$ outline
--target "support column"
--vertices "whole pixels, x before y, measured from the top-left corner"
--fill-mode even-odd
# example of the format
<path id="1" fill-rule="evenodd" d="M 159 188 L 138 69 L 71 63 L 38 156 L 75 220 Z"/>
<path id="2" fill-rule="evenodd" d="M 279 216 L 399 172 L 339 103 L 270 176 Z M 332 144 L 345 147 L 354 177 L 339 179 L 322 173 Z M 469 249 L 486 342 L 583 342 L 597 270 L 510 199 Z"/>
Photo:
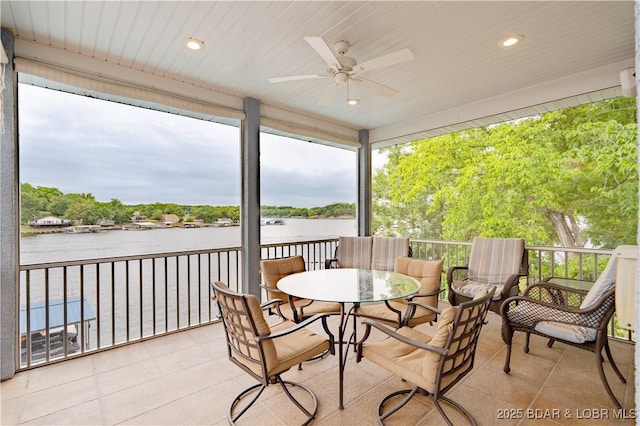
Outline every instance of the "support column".
<path id="1" fill-rule="evenodd" d="M 2 28 L 1 33 L 1 42 L 8 61 L 4 70 L 3 85 L 4 89 L 1 93 L 0 98 L 2 105 L 2 124 L 0 136 L 0 381 L 13 377 L 16 369 L 15 359 L 17 340 L 17 326 L 16 321 L 18 272 L 19 262 L 18 250 L 19 236 L 18 175 L 17 166 L 18 162 L 17 127 L 17 77 L 13 68 L 14 36 L 9 30 Z"/>
<path id="2" fill-rule="evenodd" d="M 358 232 L 358 236 L 371 236 L 372 207 L 372 191 L 371 187 L 372 183 L 371 170 L 371 149 L 369 143 L 369 130 L 359 130 L 359 139 L 361 146 L 358 150 L 357 166 L 358 192 L 357 210 Z"/>
<path id="3" fill-rule="evenodd" d="M 260 278 L 260 262 L 261 256 L 260 239 L 260 104 L 258 100 L 251 98 L 244 98 L 243 103 L 245 118 L 241 124 L 241 205 L 240 209 L 241 223 L 241 233 L 242 255 L 241 263 L 242 285 L 242 291 L 261 297 Z"/>

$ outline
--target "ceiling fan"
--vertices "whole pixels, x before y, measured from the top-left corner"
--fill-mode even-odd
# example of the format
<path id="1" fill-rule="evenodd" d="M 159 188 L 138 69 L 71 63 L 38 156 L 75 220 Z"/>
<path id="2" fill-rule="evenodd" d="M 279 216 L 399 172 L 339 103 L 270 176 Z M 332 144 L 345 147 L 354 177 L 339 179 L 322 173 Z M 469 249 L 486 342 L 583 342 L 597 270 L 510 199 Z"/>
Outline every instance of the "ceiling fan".
<path id="1" fill-rule="evenodd" d="M 346 55 L 350 46 L 347 41 L 339 41 L 335 43 L 333 51 L 321 37 L 305 37 L 304 39 L 322 58 L 327 64 L 325 74 L 300 75 L 269 78 L 270 83 L 275 83 L 309 79 L 332 78 L 334 83 L 328 87 L 318 103 L 322 105 L 328 104 L 337 92 L 337 88 L 343 83 L 347 83 L 347 92 L 349 82 L 353 82 L 386 97 L 391 97 L 396 94 L 397 90 L 371 80 L 361 78 L 359 74 L 376 69 L 416 59 L 411 50 L 407 48 L 358 64 L 355 59 Z"/>

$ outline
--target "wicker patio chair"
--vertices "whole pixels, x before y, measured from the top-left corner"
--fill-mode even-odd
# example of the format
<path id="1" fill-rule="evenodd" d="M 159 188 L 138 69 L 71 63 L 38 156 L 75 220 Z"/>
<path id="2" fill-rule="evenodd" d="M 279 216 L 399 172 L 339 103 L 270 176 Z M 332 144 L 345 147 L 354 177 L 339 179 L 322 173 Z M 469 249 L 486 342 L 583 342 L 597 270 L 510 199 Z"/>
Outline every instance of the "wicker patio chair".
<path id="1" fill-rule="evenodd" d="M 442 292 L 441 283 L 443 264 L 440 260 L 430 261 L 401 256 L 396 258 L 394 271 L 414 278 L 420 282 L 421 288 L 417 293 L 407 298 L 392 300 L 379 303 L 367 303 L 361 304 L 355 308 L 355 315 L 380 321 L 399 327 L 403 326 L 403 318 L 407 319 L 409 326 L 414 326 L 419 324 L 436 320 L 436 313 L 416 305 L 408 305 L 411 300 L 417 301 L 438 308 L 438 294 Z M 409 312 L 413 308 L 416 312 Z"/>
<path id="2" fill-rule="evenodd" d="M 403 407 L 416 395 L 424 395 L 430 398 L 438 411 L 448 425 L 453 424 L 440 405 L 440 401 L 445 401 L 463 414 L 474 426 L 476 423 L 472 415 L 458 403 L 444 395 L 473 369 L 475 356 L 479 335 L 491 302 L 495 289 L 480 291 L 475 299 L 442 311 L 435 333 L 430 332 L 426 323 L 414 327 L 404 326 L 394 331 L 386 326 L 371 320 L 362 321 L 366 325 L 364 339 L 357 344 L 357 362 L 363 357 L 396 375 L 416 387 L 393 392 L 382 399 L 378 406 L 378 420 L 381 425 L 386 419 Z M 385 340 L 373 343 L 366 343 L 372 327 L 387 335 Z M 386 405 L 393 399 L 402 395 L 407 395 L 402 400 L 385 412 Z M 438 312 L 435 308 L 421 304 L 423 308 Z M 410 304 L 419 304 L 419 302 L 410 302 Z"/>
<path id="3" fill-rule="evenodd" d="M 334 339 L 328 328 L 325 314 L 310 318 L 298 324 L 288 321 L 270 327 L 265 320 L 262 309 L 266 306 L 261 306 L 255 295 L 234 293 L 222 282 L 211 283 L 224 324 L 229 360 L 258 381 L 235 397 L 229 408 L 228 421 L 233 424 L 255 403 L 269 384 L 279 384 L 286 395 L 302 413 L 304 417 L 303 425 L 309 424 L 317 414 L 318 403 L 315 394 L 307 387 L 298 383 L 282 379 L 281 375 L 292 367 L 319 355 L 328 350 L 333 353 Z M 320 319 L 328 338 L 317 334 L 304 327 Z M 308 396 L 295 398 L 290 389 L 295 387 L 300 388 Z M 267 304 L 282 303 L 278 299 Z M 250 398 L 244 405 L 245 398 Z"/>
<path id="4" fill-rule="evenodd" d="M 447 272 L 447 282 L 449 287 L 448 296 L 449 302 L 454 306 L 464 301 L 471 300 L 479 290 L 497 287 L 491 306 L 490 310 L 498 314 L 503 300 L 519 293 L 519 279 L 528 277 L 528 253 L 524 246 L 524 240 L 516 238 L 485 238 L 477 237 L 473 239 L 468 265 L 464 266 L 451 266 Z"/>
<path id="5" fill-rule="evenodd" d="M 260 262 L 262 276 L 264 283 L 263 287 L 266 291 L 268 300 L 280 299 L 284 302 L 275 309 L 278 315 L 287 320 L 298 323 L 314 315 L 324 313 L 330 313 L 339 314 L 341 309 L 340 304 L 336 303 L 310 300 L 297 298 L 284 293 L 277 288 L 277 284 L 280 279 L 291 274 L 305 271 L 306 269 L 303 256 L 298 255 L 290 257 L 275 259 L 267 259 Z"/>
<path id="6" fill-rule="evenodd" d="M 529 353 L 530 334 L 535 334 L 549 339 L 547 344 L 550 348 L 556 340 L 571 346 L 594 352 L 598 373 L 609 396 L 616 407 L 620 409 L 621 405 L 613 393 L 604 373 L 602 350 L 604 350 L 612 368 L 622 383 L 626 383 L 611 354 L 607 334 L 607 327 L 615 309 L 616 257 L 614 253 L 603 272 L 598 278 L 589 291 L 578 289 L 584 281 L 562 279 L 558 280 L 553 279 L 527 287 L 522 296 L 511 297 L 505 300 L 501 308 L 502 322 L 502 337 L 507 346 L 507 351 L 504 369 L 506 373 L 510 373 L 510 360 L 514 331 L 526 332 L 524 352 Z M 560 285 L 553 281 L 561 281 L 564 285 Z"/>

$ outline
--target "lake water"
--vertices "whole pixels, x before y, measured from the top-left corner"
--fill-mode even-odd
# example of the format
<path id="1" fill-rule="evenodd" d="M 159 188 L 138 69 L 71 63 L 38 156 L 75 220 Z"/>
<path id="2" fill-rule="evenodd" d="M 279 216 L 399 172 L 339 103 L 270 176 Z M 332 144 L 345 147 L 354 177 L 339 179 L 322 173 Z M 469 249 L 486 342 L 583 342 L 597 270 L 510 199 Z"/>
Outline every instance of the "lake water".
<path id="1" fill-rule="evenodd" d="M 241 246 L 240 226 L 232 227 L 174 228 L 145 231 L 125 231 L 119 230 L 82 234 L 64 234 L 60 233 L 26 236 L 21 239 L 20 258 L 21 264 L 26 264 L 148 254 Z M 285 219 L 285 225 L 275 225 L 261 226 L 261 243 L 263 244 L 331 238 L 357 235 L 357 221 L 353 219 Z"/>
<path id="2" fill-rule="evenodd" d="M 234 266 L 235 258 L 228 264 L 226 258 L 190 257 L 185 256 L 166 260 L 107 264 L 102 269 L 93 264 L 86 267 L 50 268 L 46 274 L 42 269 L 20 274 L 20 307 L 26 311 L 27 303 L 33 307 L 43 303 L 45 299 L 61 301 L 65 297 L 84 298 L 86 302 L 85 318 L 89 321 L 83 344 L 92 349 L 126 342 L 132 338 L 154 335 L 181 328 L 188 324 L 197 324 L 217 316 L 217 308 L 208 296 L 210 279 L 220 279 L 231 284 L 238 281 L 237 271 Z M 116 230 L 82 234 L 45 234 L 26 236 L 21 239 L 21 265 L 30 264 L 188 251 L 241 246 L 240 226 L 228 227 L 178 228 L 137 231 Z M 286 225 L 260 226 L 262 244 L 335 238 L 345 235 L 357 235 L 357 220 L 286 219 Z M 44 319 L 37 320 L 39 313 L 32 311 L 30 330 L 36 331 L 43 327 Z M 69 309 L 67 320 L 72 323 L 79 320 L 80 316 Z M 53 310 L 49 321 L 62 321 L 62 313 Z M 26 329 L 26 323 L 21 322 L 21 332 Z"/>

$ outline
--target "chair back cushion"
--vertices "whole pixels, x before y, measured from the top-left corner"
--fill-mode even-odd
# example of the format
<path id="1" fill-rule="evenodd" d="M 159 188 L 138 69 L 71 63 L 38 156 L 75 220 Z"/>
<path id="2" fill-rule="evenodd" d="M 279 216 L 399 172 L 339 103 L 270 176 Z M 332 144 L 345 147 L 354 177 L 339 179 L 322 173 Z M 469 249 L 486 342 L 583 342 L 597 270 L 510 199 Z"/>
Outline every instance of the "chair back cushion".
<path id="1" fill-rule="evenodd" d="M 395 238 L 377 237 L 373 237 L 372 246 L 371 269 L 378 270 L 393 271 L 396 259 L 398 256 L 407 256 L 409 252 L 409 238 L 399 237 Z"/>
<path id="2" fill-rule="evenodd" d="M 258 377 L 264 377 L 263 364 L 268 370 L 271 365 L 277 364 L 278 358 L 276 350 L 272 341 L 268 340 L 262 343 L 262 354 L 256 340 L 257 336 L 269 335 L 271 331 L 269 326 L 264 317 L 259 301 L 254 295 L 234 293 L 223 282 L 217 282 L 212 285 L 216 298 L 225 329 L 230 360 L 237 364 L 244 366 L 254 373 Z"/>
<path id="3" fill-rule="evenodd" d="M 476 294 L 473 300 L 458 305 L 456 311 L 451 310 L 455 307 L 445 309 L 442 313 L 438 323 L 438 329 L 429 343 L 434 346 L 449 348 L 441 371 L 439 370 L 440 356 L 432 352 L 428 352 L 425 358 L 423 371 L 426 379 L 432 377 L 436 384 L 440 389 L 444 386 L 454 383 L 465 375 L 471 370 L 480 332 L 490 306 L 493 291 L 482 290 Z"/>
<path id="4" fill-rule="evenodd" d="M 304 272 L 306 268 L 303 256 L 298 255 L 286 258 L 261 260 L 260 264 L 264 285 L 271 289 L 277 290 L 277 284 L 280 279 L 293 273 Z M 286 302 L 289 296 L 282 292 L 267 291 L 267 300 L 277 299 L 281 299 Z"/>
<path id="5" fill-rule="evenodd" d="M 432 338 L 428 343 L 433 346 L 437 347 L 444 348 L 447 343 L 450 334 L 453 329 L 453 323 L 459 308 L 455 306 L 444 309 L 441 314 L 437 324 L 438 324 L 436 331 Z M 433 389 L 437 389 L 438 385 L 436 381 L 438 375 L 441 355 L 430 351 L 425 351 L 423 362 L 423 376 L 429 383 L 433 383 Z"/>
<path id="6" fill-rule="evenodd" d="M 346 268 L 371 269 L 372 237 L 339 237 L 339 241 L 337 251 L 338 266 L 341 268 Z"/>
<path id="7" fill-rule="evenodd" d="M 583 300 L 580 306 L 581 309 L 585 309 L 591 306 L 606 293 L 610 290 L 614 288 L 616 280 L 617 262 L 618 255 L 614 250 L 603 272 L 599 276 Z"/>
<path id="8" fill-rule="evenodd" d="M 427 260 L 412 258 L 404 256 L 396 257 L 394 271 L 412 277 L 420 282 L 421 287 L 416 294 L 427 294 L 432 293 L 440 289 L 442 276 L 443 262 L 440 260 Z M 416 301 L 430 305 L 437 308 L 438 304 L 438 295 L 417 298 Z M 421 316 L 422 313 L 427 314 L 426 309 L 418 307 L 417 309 L 416 316 Z M 397 299 L 397 301 L 406 304 L 407 299 Z"/>
<path id="9" fill-rule="evenodd" d="M 473 241 L 470 255 L 468 276 L 469 280 L 494 285 L 503 285 L 511 275 L 517 274 L 520 272 L 524 254 L 524 240 L 517 238 L 487 238 L 475 237 Z"/>

